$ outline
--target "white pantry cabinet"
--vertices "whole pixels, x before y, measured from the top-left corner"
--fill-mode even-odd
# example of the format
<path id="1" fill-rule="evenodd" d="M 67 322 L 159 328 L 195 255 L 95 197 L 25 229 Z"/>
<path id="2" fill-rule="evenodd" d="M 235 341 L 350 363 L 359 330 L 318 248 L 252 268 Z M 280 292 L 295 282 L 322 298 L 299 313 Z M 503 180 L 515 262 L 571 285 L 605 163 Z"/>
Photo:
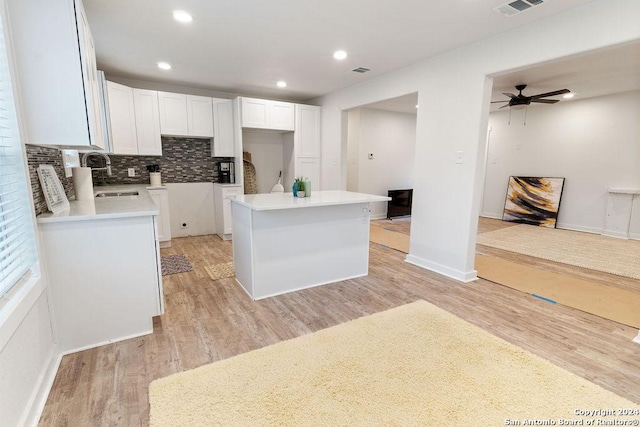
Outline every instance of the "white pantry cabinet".
<path id="1" fill-rule="evenodd" d="M 212 98 L 206 97 L 166 92 L 158 92 L 159 100 L 161 134 L 165 135 L 178 136 L 189 136 L 206 138 L 210 138 L 214 136 L 214 125 L 213 102 Z"/>
<path id="2" fill-rule="evenodd" d="M 241 185 L 237 184 L 224 184 L 214 183 L 214 205 L 216 232 L 223 240 L 230 240 L 232 236 L 232 227 L 231 204 L 228 197 L 234 197 L 243 194 Z"/>
<path id="3" fill-rule="evenodd" d="M 160 247 L 165 248 L 171 246 L 171 237 L 169 205 L 169 195 L 166 187 L 158 187 L 154 188 L 150 187 L 147 189 L 150 195 L 160 212 L 156 218 L 156 222 L 158 234 L 158 239 L 160 243 Z"/>
<path id="4" fill-rule="evenodd" d="M 321 128 L 320 130 L 321 114 L 321 107 L 307 105 L 295 104 L 295 131 L 294 136 L 295 154 L 296 158 L 319 158 L 320 154 Z"/>
<path id="5" fill-rule="evenodd" d="M 295 126 L 294 119 L 295 115 L 294 104 L 291 103 L 243 97 L 241 98 L 242 112 L 242 127 L 247 128 L 287 131 L 293 131 Z"/>
<path id="6" fill-rule="evenodd" d="M 161 141 L 157 91 L 135 89 L 116 83 L 108 81 L 107 86 L 111 144 L 113 154 L 128 155 L 162 155 L 162 148 Z"/>
<path id="7" fill-rule="evenodd" d="M 232 100 L 213 98 L 214 136 L 212 143 L 212 157 L 234 157 L 235 153 L 234 144 L 234 139 L 233 104 Z"/>
<path id="8" fill-rule="evenodd" d="M 100 110 L 100 87 L 96 65 L 94 45 L 81 0 L 7 0 L 17 73 L 17 83 L 19 87 L 24 117 L 26 143 L 32 144 L 53 145 L 69 148 L 81 148 L 102 149 L 106 146 L 103 130 L 103 116 Z"/>

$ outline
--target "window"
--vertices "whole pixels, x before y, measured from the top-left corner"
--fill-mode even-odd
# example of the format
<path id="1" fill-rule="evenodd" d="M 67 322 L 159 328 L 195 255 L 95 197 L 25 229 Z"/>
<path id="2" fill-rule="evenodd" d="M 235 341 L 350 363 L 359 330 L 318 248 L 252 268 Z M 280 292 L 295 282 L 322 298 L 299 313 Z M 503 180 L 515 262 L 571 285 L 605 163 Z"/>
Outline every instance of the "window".
<path id="1" fill-rule="evenodd" d="M 5 42 L 3 22 L 0 26 L 0 298 L 4 295 L 24 277 L 28 274 L 36 262 L 32 213 L 24 166 L 23 149 L 20 142 L 7 55 L 7 48 Z"/>

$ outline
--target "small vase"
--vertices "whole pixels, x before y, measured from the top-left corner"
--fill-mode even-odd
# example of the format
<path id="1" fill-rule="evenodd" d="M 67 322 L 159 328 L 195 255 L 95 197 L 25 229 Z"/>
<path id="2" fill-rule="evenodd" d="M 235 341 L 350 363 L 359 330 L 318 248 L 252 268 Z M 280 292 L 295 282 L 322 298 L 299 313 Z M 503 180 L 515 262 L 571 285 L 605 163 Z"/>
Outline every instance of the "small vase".
<path id="1" fill-rule="evenodd" d="M 295 198 L 297 195 L 297 182 L 294 182 L 292 189 L 293 195 Z"/>
<path id="2" fill-rule="evenodd" d="M 300 198 L 304 198 L 305 196 L 305 191 L 298 190 L 297 193 L 297 197 Z"/>
<path id="3" fill-rule="evenodd" d="M 305 193 L 305 197 L 310 197 L 311 195 L 311 182 L 307 180 L 308 181 L 304 181 Z"/>

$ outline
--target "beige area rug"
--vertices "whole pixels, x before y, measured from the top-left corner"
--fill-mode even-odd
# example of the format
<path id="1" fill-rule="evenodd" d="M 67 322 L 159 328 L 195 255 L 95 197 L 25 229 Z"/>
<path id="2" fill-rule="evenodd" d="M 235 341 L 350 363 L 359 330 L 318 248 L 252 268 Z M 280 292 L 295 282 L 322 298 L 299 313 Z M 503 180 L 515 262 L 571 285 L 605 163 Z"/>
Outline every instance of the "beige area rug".
<path id="1" fill-rule="evenodd" d="M 212 280 L 218 280 L 224 278 L 231 277 L 235 276 L 234 266 L 233 262 L 217 264 L 210 266 L 205 266 L 204 268 L 207 273 Z"/>
<path id="2" fill-rule="evenodd" d="M 369 316 L 154 381 L 149 387 L 151 426 L 283 426 L 376 426 L 380 425 L 469 426 L 503 426 L 506 420 L 545 419 L 594 419 L 573 414 L 576 409 L 636 408 L 640 407 L 450 314 L 424 301 L 417 302 Z"/>
<path id="3" fill-rule="evenodd" d="M 558 229 L 553 229 L 522 224 L 480 234 L 477 239 L 477 243 L 483 245 L 553 261 L 636 279 L 640 279 L 640 241 L 620 239 L 587 233 Z"/>
<path id="4" fill-rule="evenodd" d="M 405 253 L 409 253 L 409 246 L 410 236 L 402 233 L 393 231 L 385 228 L 381 225 L 371 223 L 370 228 L 370 241 L 398 250 Z"/>
<path id="5" fill-rule="evenodd" d="M 491 256 L 477 254 L 475 260 L 475 266 L 479 277 L 529 294 L 552 303 L 556 303 L 571 307 L 630 326 L 640 329 L 640 293 L 633 292 L 531 267 Z"/>

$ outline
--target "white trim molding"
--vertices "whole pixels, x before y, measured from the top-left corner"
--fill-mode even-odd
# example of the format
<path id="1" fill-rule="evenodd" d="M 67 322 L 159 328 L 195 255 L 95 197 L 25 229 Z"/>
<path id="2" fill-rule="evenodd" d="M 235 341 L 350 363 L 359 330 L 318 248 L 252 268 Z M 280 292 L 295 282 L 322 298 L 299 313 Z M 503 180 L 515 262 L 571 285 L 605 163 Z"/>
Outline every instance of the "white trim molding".
<path id="1" fill-rule="evenodd" d="M 408 254 L 405 259 L 406 262 L 413 264 L 417 266 L 437 273 L 461 282 L 466 283 L 474 281 L 478 279 L 477 272 L 475 269 L 467 272 L 460 271 L 431 261 Z"/>

